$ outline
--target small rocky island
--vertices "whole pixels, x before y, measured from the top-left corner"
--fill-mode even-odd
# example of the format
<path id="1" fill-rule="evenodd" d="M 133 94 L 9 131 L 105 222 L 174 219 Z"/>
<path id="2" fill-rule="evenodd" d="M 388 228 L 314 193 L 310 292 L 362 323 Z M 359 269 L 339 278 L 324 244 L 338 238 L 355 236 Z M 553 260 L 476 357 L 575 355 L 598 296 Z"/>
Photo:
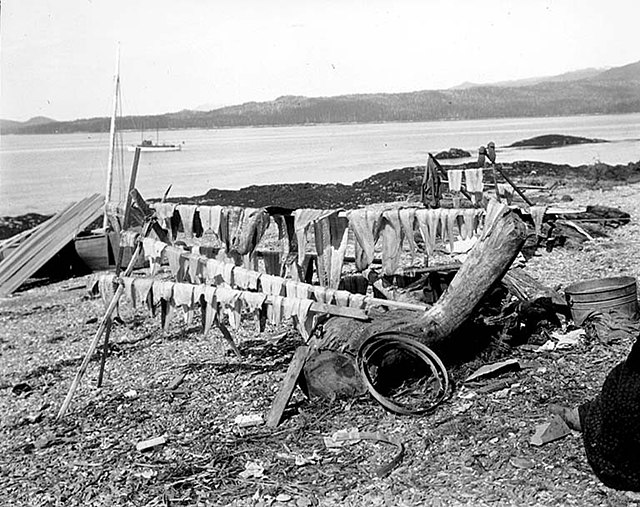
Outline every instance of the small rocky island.
<path id="1" fill-rule="evenodd" d="M 531 148 L 542 149 L 573 145 L 599 143 L 604 143 L 608 142 L 607 140 L 594 138 L 594 139 L 576 136 L 553 134 L 547 134 L 516 142 L 508 146 L 511 148 Z"/>
<path id="2" fill-rule="evenodd" d="M 457 148 L 450 148 L 449 150 L 440 152 L 435 155 L 435 159 L 453 159 L 466 158 L 471 157 L 471 153 L 467 151 Z"/>

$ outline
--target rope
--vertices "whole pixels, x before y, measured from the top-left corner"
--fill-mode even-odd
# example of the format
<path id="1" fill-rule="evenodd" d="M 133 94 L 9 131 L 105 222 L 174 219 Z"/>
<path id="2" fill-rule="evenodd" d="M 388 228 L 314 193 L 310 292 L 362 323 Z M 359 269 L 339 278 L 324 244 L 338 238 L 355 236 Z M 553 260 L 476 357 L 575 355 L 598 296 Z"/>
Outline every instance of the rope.
<path id="1" fill-rule="evenodd" d="M 383 406 L 390 411 L 402 415 L 415 415 L 427 413 L 435 409 L 448 395 L 450 391 L 450 385 L 448 373 L 444 365 L 437 355 L 425 345 L 418 341 L 416 336 L 409 333 L 397 332 L 384 332 L 372 335 L 362 343 L 357 355 L 357 365 L 363 380 L 370 394 Z M 398 403 L 378 392 L 373 384 L 369 366 L 376 354 L 382 354 L 392 350 L 401 350 L 406 351 L 427 365 L 431 373 L 431 377 L 425 376 L 425 378 L 432 378 L 436 381 L 437 389 L 434 395 L 423 401 L 419 407 Z"/>

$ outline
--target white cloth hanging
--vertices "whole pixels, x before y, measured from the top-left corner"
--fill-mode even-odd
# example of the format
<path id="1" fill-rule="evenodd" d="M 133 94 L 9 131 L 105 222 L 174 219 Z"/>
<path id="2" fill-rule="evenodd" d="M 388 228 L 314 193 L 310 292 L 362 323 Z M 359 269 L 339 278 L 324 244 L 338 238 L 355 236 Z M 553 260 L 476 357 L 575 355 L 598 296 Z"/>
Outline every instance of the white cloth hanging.
<path id="1" fill-rule="evenodd" d="M 469 192 L 478 193 L 483 191 L 483 168 L 476 168 L 474 169 L 466 169 L 464 170 L 467 189 Z"/>
<path id="2" fill-rule="evenodd" d="M 462 187 L 462 180 L 463 170 L 450 169 L 447 172 L 450 192 L 451 191 L 459 192 Z"/>

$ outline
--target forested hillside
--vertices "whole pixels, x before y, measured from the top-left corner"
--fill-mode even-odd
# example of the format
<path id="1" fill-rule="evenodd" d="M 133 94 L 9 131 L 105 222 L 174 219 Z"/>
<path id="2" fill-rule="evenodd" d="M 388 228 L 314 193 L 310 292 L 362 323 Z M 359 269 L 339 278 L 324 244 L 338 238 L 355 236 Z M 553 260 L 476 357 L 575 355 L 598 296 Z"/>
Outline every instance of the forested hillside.
<path id="1" fill-rule="evenodd" d="M 187 110 L 159 115 L 139 117 L 124 117 L 119 120 L 121 129 L 132 129 L 144 124 L 149 128 L 213 128 L 242 126 L 295 125 L 326 123 L 408 122 L 437 120 L 574 115 L 579 114 L 610 114 L 640 112 L 640 61 L 632 64 L 607 70 L 590 77 L 564 82 L 550 81 L 528 86 L 478 86 L 461 89 L 435 90 L 399 93 L 363 94 L 312 98 L 297 96 L 284 96 L 269 102 L 251 102 L 240 105 L 226 107 L 206 112 Z M 109 118 L 92 118 L 65 122 L 51 122 L 38 124 L 3 125 L 3 133 L 56 133 L 109 131 Z"/>

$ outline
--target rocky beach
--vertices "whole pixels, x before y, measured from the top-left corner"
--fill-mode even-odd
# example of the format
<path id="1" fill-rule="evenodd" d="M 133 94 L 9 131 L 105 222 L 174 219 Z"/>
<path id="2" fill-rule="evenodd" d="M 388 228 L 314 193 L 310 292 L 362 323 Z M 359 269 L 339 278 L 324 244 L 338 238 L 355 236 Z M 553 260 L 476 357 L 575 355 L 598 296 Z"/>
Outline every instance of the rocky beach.
<path id="1" fill-rule="evenodd" d="M 6 504 L 15 505 L 397 505 L 626 505 L 639 499 L 601 485 L 587 463 L 578 432 L 539 448 L 529 444 L 536 425 L 547 420 L 549 403 L 579 403 L 595 395 L 610 368 L 626 356 L 631 341 L 604 342 L 583 337 L 569 349 L 537 350 L 547 337 L 537 336 L 520 347 L 496 342 L 473 360 L 452 366 L 449 373 L 457 386 L 451 398 L 429 415 L 410 417 L 390 414 L 370 398 L 328 401 L 308 400 L 297 390 L 278 428 L 240 428 L 234 421 L 237 416 L 268 411 L 300 336 L 290 325 L 268 326 L 265 333 L 257 334 L 253 320 L 246 320 L 235 337 L 243 358 L 234 357 L 217 329 L 204 337 L 197 326 L 175 319 L 166 331 L 143 309 L 123 304 L 112 334 L 104 387 L 96 389 L 97 354 L 65 420 L 56 423 L 56 414 L 104 311 L 103 300 L 86 294 L 87 275 L 23 290 L 0 302 L 0 484 Z M 628 225 L 603 228 L 603 237 L 552 249 L 537 248 L 523 270 L 547 286 L 562 289 L 574 281 L 611 276 L 640 277 L 640 162 L 619 166 L 601 164 L 573 167 L 534 162 L 510 163 L 509 174 L 519 184 L 546 188 L 526 191 L 536 203 L 566 202 L 576 206 L 605 205 L 630 214 Z M 423 168 L 409 167 L 381 173 L 351 185 L 277 185 L 248 187 L 238 191 L 211 190 L 202 196 L 178 199 L 182 202 L 256 206 L 350 208 L 378 202 L 416 202 Z M 385 477 L 376 477 L 375 470 L 390 457 L 388 445 L 365 441 L 328 450 L 321 437 L 352 427 L 401 437 L 405 445 L 404 460 Z M 486 362 L 515 357 L 523 367 L 492 380 L 464 384 L 469 374 Z M 4 237 L 36 223 L 43 217 L 29 216 L 2 220 Z M 136 450 L 136 443 L 163 435 L 167 443 L 144 453 Z"/>

